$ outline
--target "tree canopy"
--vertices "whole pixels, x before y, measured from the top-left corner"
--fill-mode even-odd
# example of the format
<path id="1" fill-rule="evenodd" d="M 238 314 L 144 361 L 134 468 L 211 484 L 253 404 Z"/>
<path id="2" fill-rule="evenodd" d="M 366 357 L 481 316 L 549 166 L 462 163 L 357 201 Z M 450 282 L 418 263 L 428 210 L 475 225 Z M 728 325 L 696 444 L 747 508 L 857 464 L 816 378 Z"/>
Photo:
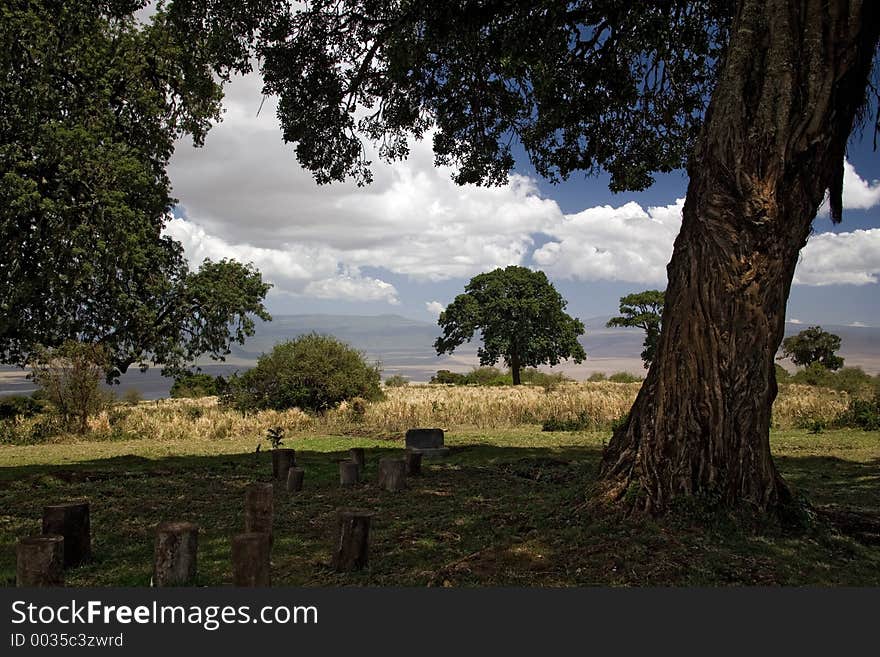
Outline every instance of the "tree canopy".
<path id="1" fill-rule="evenodd" d="M 449 353 L 462 344 L 470 341 L 477 330 L 481 332 L 483 345 L 477 350 L 481 365 L 492 365 L 501 360 L 511 369 L 513 385 L 521 384 L 520 372 L 522 367 L 535 367 L 542 364 L 556 365 L 568 358 L 579 364 L 587 357 L 577 338 L 585 332 L 583 323 L 565 313 L 566 302 L 542 272 L 516 266 L 510 266 L 474 276 L 459 296 L 441 313 L 438 322 L 444 334 L 436 339 L 435 346 L 438 355 Z"/>
<path id="2" fill-rule="evenodd" d="M 110 378 L 136 363 L 156 362 L 175 372 L 202 352 L 221 358 L 231 343 L 253 332 L 253 315 L 269 319 L 262 302 L 269 287 L 254 268 L 231 261 L 204 262 L 198 271 L 190 271 L 179 243 L 161 233 L 175 202 L 165 170 L 177 139 L 189 134 L 198 146 L 221 110 L 221 80 L 231 69 L 219 59 L 213 62 L 204 39 L 189 41 L 170 28 L 168 12 L 160 8 L 148 23 L 138 23 L 131 13 L 146 2 L 85 0 L 62 2 L 3 3 L 0 14 L 0 230 L 0 362 L 26 364 L 40 346 L 55 347 L 69 340 L 100 344 L 108 350 Z"/>
<path id="3" fill-rule="evenodd" d="M 835 334 L 825 331 L 819 326 L 812 326 L 795 335 L 784 339 L 782 345 L 782 358 L 788 357 L 795 365 L 807 367 L 816 362 L 827 370 L 834 371 L 844 366 L 844 359 L 834 353 L 841 348 L 841 338 Z"/>
<path id="4" fill-rule="evenodd" d="M 646 334 L 641 355 L 645 368 L 649 367 L 654 358 L 660 335 L 664 293 L 657 290 L 647 290 L 642 292 L 630 294 L 620 298 L 618 311 L 622 314 L 612 318 L 607 322 L 606 327 L 635 327 L 642 328 Z"/>

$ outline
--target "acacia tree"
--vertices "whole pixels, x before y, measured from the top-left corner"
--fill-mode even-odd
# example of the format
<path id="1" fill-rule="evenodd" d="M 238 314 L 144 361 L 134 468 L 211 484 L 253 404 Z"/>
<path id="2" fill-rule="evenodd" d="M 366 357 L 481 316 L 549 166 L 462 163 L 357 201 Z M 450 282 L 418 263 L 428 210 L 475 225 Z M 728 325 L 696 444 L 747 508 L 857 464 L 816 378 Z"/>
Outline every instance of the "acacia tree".
<path id="1" fill-rule="evenodd" d="M 432 135 L 437 163 L 457 165 L 457 182 L 502 182 L 514 163 L 512 144 L 518 138 L 539 173 L 555 180 L 577 170 L 609 172 L 613 190 L 645 188 L 654 172 L 686 166 L 690 177 L 683 221 L 670 264 L 658 351 L 627 421 L 617 429 L 604 454 L 600 473 L 604 499 L 625 500 L 632 510 L 663 512 L 676 497 L 708 494 L 726 504 L 773 511 L 790 498 L 769 451 L 770 410 L 776 391 L 773 357 L 781 341 L 786 302 L 798 256 L 823 197 L 829 189 L 832 219 L 840 220 L 844 150 L 865 99 L 880 34 L 880 3 L 866 0 L 672 0 L 624 3 L 613 0 L 525 3 L 502 0 L 429 3 L 401 0 L 318 0 L 301 9 L 282 8 L 261 25 L 258 47 L 266 93 L 277 94 L 285 141 L 294 142 L 298 159 L 323 183 L 353 175 L 361 181 L 370 179 L 362 139 L 378 141 L 380 155 L 391 160 L 408 154 L 407 137 Z"/>
<path id="2" fill-rule="evenodd" d="M 253 316 L 270 319 L 262 303 L 269 287 L 254 268 L 233 261 L 205 262 L 196 272 L 189 269 L 180 244 L 161 234 L 174 202 L 165 170 L 177 139 L 189 134 L 198 145 L 219 113 L 222 90 L 218 81 L 242 64 L 233 43 L 227 43 L 222 57 L 216 57 L 209 38 L 181 39 L 170 27 L 169 13 L 160 9 L 148 23 L 137 23 L 131 13 L 147 3 L 139 0 L 72 0 L 63 2 L 4 3 L 0 10 L 0 239 L 0 362 L 26 365 L 42 347 L 58 347 L 70 340 L 98 345 L 107 351 L 107 377 L 112 379 L 134 363 L 158 362 L 174 373 L 203 352 L 222 358 L 233 341 L 240 342 L 254 330 Z"/>
<path id="3" fill-rule="evenodd" d="M 556 365 L 564 359 L 571 359 L 580 364 L 586 356 L 577 338 L 584 333 L 584 324 L 564 312 L 566 302 L 542 272 L 516 266 L 509 266 L 474 276 L 459 296 L 440 314 L 438 322 L 444 334 L 436 339 L 435 346 L 438 355 L 451 352 L 466 341 L 470 341 L 477 330 L 481 332 L 482 346 L 477 350 L 481 365 L 493 365 L 502 359 L 511 371 L 513 386 L 521 383 L 521 368 L 545 364 Z"/>
<path id="4" fill-rule="evenodd" d="M 794 364 L 800 366 L 809 366 L 813 363 L 817 363 L 826 369 L 832 371 L 840 369 L 844 363 L 844 359 L 835 353 L 841 347 L 841 337 L 825 331 L 819 326 L 813 326 L 783 340 L 782 345 L 783 358 L 788 356 Z"/>
<path id="5" fill-rule="evenodd" d="M 630 294 L 620 298 L 619 305 L 620 316 L 613 317 L 606 323 L 606 327 L 633 327 L 642 328 L 646 334 L 643 344 L 644 348 L 641 356 L 645 368 L 649 367 L 654 358 L 662 325 L 661 318 L 663 306 L 664 292 L 656 290 L 647 290 L 642 292 Z"/>

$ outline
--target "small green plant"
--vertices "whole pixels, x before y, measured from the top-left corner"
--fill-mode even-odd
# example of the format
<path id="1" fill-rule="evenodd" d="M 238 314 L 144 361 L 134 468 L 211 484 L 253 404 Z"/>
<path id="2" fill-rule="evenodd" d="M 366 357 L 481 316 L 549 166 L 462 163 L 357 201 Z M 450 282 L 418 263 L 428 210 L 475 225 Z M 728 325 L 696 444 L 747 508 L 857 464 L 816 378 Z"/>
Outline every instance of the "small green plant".
<path id="1" fill-rule="evenodd" d="M 277 427 L 269 427 L 266 432 L 266 440 L 270 442 L 272 449 L 277 449 L 281 447 L 285 433 L 284 428 L 275 426 Z"/>
<path id="2" fill-rule="evenodd" d="M 602 382 L 607 380 L 607 375 L 603 372 L 593 372 L 587 379 L 588 382 Z"/>
<path id="3" fill-rule="evenodd" d="M 808 430 L 811 434 L 821 434 L 825 430 L 826 426 L 825 422 L 818 420 L 814 420 L 809 423 Z"/>

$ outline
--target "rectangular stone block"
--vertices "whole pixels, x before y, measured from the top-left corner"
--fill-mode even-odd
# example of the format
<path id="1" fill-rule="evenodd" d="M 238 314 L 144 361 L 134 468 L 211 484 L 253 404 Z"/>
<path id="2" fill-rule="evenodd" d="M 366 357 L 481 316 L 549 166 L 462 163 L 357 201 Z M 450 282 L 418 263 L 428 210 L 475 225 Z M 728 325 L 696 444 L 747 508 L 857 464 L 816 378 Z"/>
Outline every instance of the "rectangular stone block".
<path id="1" fill-rule="evenodd" d="M 407 448 L 418 449 L 435 449 L 444 447 L 444 433 L 442 429 L 436 428 L 415 428 L 407 431 L 405 438 Z"/>

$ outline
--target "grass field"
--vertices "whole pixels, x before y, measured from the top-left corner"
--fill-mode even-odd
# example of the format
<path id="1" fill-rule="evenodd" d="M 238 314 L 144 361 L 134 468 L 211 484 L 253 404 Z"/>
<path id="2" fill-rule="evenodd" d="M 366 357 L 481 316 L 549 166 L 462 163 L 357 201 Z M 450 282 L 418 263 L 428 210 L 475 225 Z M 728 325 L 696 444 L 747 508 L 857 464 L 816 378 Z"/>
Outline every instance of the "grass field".
<path id="1" fill-rule="evenodd" d="M 275 585 L 538 586 L 609 585 L 880 585 L 880 434 L 860 431 L 774 431 L 771 444 L 782 472 L 793 487 L 811 501 L 818 514 L 806 529 L 783 529 L 774 525 L 759 526 L 716 516 L 702 518 L 692 510 L 660 521 L 593 516 L 585 503 L 608 432 L 547 433 L 532 425 L 502 430 L 455 430 L 447 433 L 450 457 L 425 463 L 423 477 L 409 479 L 409 489 L 395 494 L 378 490 L 374 484 L 378 458 L 401 452 L 402 440 L 326 435 L 289 434 L 284 446 L 294 448 L 307 476 L 303 492 L 291 496 L 277 485 L 272 576 Z M 155 524 L 164 520 L 190 520 L 200 525 L 199 584 L 220 585 L 231 582 L 229 538 L 243 529 L 243 490 L 248 483 L 268 480 L 271 468 L 265 443 L 257 454 L 255 436 L 216 438 L 196 431 L 193 436 L 106 440 L 65 439 L 42 445 L 0 446 L 0 583 L 13 584 L 15 543 L 18 537 L 39 532 L 42 505 L 83 498 L 91 501 L 94 562 L 66 573 L 69 586 L 147 586 L 150 579 Z M 341 576 L 327 567 L 334 537 L 336 508 L 353 506 L 374 509 L 370 570 Z M 355 446 L 368 448 L 365 482 L 354 489 L 339 489 L 336 462 Z"/>

